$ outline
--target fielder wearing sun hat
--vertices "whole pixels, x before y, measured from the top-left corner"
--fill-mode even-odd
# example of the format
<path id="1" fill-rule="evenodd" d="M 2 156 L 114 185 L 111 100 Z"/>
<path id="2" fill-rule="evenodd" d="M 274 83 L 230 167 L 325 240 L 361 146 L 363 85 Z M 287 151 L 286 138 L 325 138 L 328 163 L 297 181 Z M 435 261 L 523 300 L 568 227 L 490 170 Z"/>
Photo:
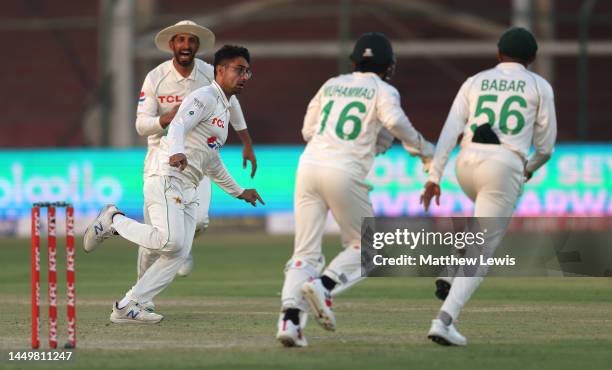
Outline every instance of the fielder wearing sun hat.
<path id="1" fill-rule="evenodd" d="M 196 36 L 199 40 L 200 46 L 198 50 L 200 53 L 211 49 L 214 47 L 215 37 L 212 31 L 189 20 L 183 20 L 160 31 L 155 38 L 155 43 L 158 49 L 166 52 L 173 53 L 169 46 L 169 42 L 176 34 L 187 33 Z"/>
<path id="2" fill-rule="evenodd" d="M 535 57 L 538 47 L 536 39 L 531 32 L 524 28 L 518 27 L 512 27 L 505 31 L 501 36 L 497 44 L 499 52 L 509 57 L 526 61 Z"/>

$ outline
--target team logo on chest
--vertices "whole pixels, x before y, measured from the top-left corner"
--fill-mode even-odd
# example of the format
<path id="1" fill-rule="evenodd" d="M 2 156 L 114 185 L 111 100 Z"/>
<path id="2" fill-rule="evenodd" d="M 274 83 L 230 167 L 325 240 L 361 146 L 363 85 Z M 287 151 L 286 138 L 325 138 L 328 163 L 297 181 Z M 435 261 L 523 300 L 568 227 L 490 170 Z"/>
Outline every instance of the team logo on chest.
<path id="1" fill-rule="evenodd" d="M 219 150 L 222 146 L 221 142 L 219 141 L 217 137 L 213 136 L 207 139 L 207 144 L 209 148 Z"/>
<path id="2" fill-rule="evenodd" d="M 181 103 L 182 101 L 182 97 L 177 95 L 169 95 L 167 96 L 158 96 L 160 103 Z"/>
<path id="3" fill-rule="evenodd" d="M 211 125 L 217 126 L 221 128 L 223 128 L 225 127 L 225 123 L 222 119 L 214 117 L 211 121 Z"/>

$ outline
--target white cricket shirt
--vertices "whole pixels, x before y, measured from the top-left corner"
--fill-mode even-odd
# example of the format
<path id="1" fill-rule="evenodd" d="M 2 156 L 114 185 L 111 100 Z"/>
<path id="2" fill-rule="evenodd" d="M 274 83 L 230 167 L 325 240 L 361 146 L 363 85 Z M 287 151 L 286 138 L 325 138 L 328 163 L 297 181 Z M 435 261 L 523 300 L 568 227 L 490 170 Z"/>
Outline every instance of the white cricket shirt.
<path id="1" fill-rule="evenodd" d="M 412 125 L 400 105 L 400 96 L 397 90 L 374 73 L 354 72 L 329 79 L 319 90 L 308 106 L 301 134 L 308 143 L 299 163 L 307 163 L 319 166 L 332 167 L 346 171 L 362 179 L 366 177 L 372 166 L 376 151 L 376 138 L 382 127 L 386 128 L 396 137 L 404 143 L 417 149 L 422 155 L 429 156 L 433 155 L 433 148 Z"/>
<path id="2" fill-rule="evenodd" d="M 436 151 L 428 180 L 439 184 L 445 166 L 452 151 L 456 145 L 458 136 L 463 133 L 462 148 L 471 142 L 474 128 L 490 122 L 502 145 L 526 159 L 532 142 L 536 150 L 526 164 L 526 170 L 533 172 L 543 165 L 550 157 L 553 151 L 557 128 L 553 89 L 547 81 L 518 63 L 500 63 L 496 67 L 479 73 L 467 79 L 461 87 L 453 103 L 436 146 Z"/>
<path id="3" fill-rule="evenodd" d="M 168 135 L 161 138 L 154 173 L 164 175 L 175 176 L 187 184 L 198 186 L 203 176 L 208 176 L 226 192 L 235 197 L 239 196 L 245 190 L 238 185 L 227 171 L 219 155 L 219 151 L 226 141 L 230 116 L 230 103 L 219 85 L 214 80 L 211 85 L 200 88 L 186 96 L 176 115 L 169 126 Z M 169 165 L 169 156 L 183 152 L 187 158 L 188 166 L 182 171 Z"/>
<path id="4" fill-rule="evenodd" d="M 140 94 L 137 111 L 136 129 L 140 136 L 147 136 L 147 152 L 144 164 L 144 177 L 152 175 L 151 166 L 152 162 L 157 161 L 155 157 L 161 138 L 167 133 L 167 129 L 163 129 L 160 124 L 160 116 L 170 112 L 176 104 L 180 104 L 187 95 L 198 88 L 210 85 L 214 80 L 214 71 L 213 66 L 195 57 L 194 61 L 195 65 L 189 77 L 183 77 L 174 66 L 172 60 L 164 62 L 148 73 L 144 81 Z M 236 132 L 247 128 L 243 114 L 239 103 L 235 96 L 230 99 L 232 120 L 231 124 Z"/>

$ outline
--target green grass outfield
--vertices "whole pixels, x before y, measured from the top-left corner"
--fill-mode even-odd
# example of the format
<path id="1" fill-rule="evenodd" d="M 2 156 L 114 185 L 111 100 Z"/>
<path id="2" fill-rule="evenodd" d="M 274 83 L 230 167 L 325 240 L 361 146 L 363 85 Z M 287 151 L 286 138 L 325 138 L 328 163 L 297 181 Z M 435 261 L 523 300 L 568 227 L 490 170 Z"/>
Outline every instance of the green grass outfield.
<path id="1" fill-rule="evenodd" d="M 283 349 L 274 339 L 283 274 L 282 269 L 291 252 L 292 238 L 247 233 L 227 235 L 208 233 L 194 244 L 195 270 L 191 276 L 178 279 L 156 299 L 158 311 L 166 316 L 159 326 L 112 326 L 108 319 L 113 301 L 121 297 L 134 282 L 136 249 L 120 238 L 110 241 L 88 256 L 79 249 L 77 257 L 77 327 L 78 347 L 71 362 L 7 362 L 8 351 L 30 349 L 30 253 L 28 240 L 0 239 L 0 368 L 159 369 L 189 368 L 232 369 L 470 369 L 610 369 L 612 365 L 612 278 L 490 278 L 486 280 L 463 312 L 458 326 L 471 342 L 464 348 L 441 347 L 426 340 L 426 331 L 440 304 L 433 296 L 433 278 L 371 278 L 335 300 L 339 330 L 333 333 L 322 331 L 312 319 L 306 331 L 310 346 L 303 349 Z M 60 249 L 58 282 L 60 286 L 60 343 L 65 341 L 65 277 L 64 250 Z M 328 260 L 338 250 L 336 237 L 326 240 Z M 43 343 L 46 348 L 46 306 L 42 306 Z M 42 301 L 46 302 L 46 284 L 42 284 Z"/>

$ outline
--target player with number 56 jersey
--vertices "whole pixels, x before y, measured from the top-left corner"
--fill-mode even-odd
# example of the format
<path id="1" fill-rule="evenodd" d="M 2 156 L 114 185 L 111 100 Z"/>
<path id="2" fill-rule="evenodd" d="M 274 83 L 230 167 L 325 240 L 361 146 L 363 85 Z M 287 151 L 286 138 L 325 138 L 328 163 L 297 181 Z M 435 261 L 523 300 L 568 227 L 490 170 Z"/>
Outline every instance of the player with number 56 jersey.
<path id="1" fill-rule="evenodd" d="M 503 62 L 492 68 L 481 72 L 467 79 L 461 87 L 454 101 L 437 144 L 436 156 L 432 164 L 429 180 L 439 184 L 443 169 L 457 141 L 458 136 L 463 133 L 461 147 L 471 146 L 476 129 L 486 123 L 497 136 L 502 146 L 513 152 L 526 164 L 525 169 L 528 174 L 532 174 L 550 158 L 556 137 L 556 121 L 553 90 L 549 83 L 543 78 L 527 69 L 523 64 L 516 62 Z M 535 149 L 533 156 L 527 161 L 528 152 L 533 142 Z"/>
<path id="2" fill-rule="evenodd" d="M 474 203 L 474 225 L 484 225 L 485 239 L 481 256 L 492 256 L 501 241 L 522 191 L 524 183 L 551 157 L 556 137 L 556 121 L 553 91 L 549 83 L 526 68 L 536 59 L 537 43 L 534 36 L 526 29 L 513 27 L 502 34 L 498 43 L 497 58 L 499 62 L 494 68 L 483 71 L 469 78 L 461 87 L 454 101 L 439 138 L 431 170 L 421 199 L 426 212 L 434 195 L 438 206 L 441 193 L 440 181 L 450 154 L 456 145 L 458 137 L 462 134 L 461 147 L 456 163 L 457 180 L 463 191 Z M 456 270 L 438 278 L 436 282 L 436 296 L 444 302 L 428 333 L 429 338 L 442 345 L 467 345 L 467 339 L 454 327 L 460 312 L 482 281 L 488 267 L 482 265 L 471 273 L 460 267 Z M 532 143 L 534 147 L 534 154 L 527 160 Z"/>

